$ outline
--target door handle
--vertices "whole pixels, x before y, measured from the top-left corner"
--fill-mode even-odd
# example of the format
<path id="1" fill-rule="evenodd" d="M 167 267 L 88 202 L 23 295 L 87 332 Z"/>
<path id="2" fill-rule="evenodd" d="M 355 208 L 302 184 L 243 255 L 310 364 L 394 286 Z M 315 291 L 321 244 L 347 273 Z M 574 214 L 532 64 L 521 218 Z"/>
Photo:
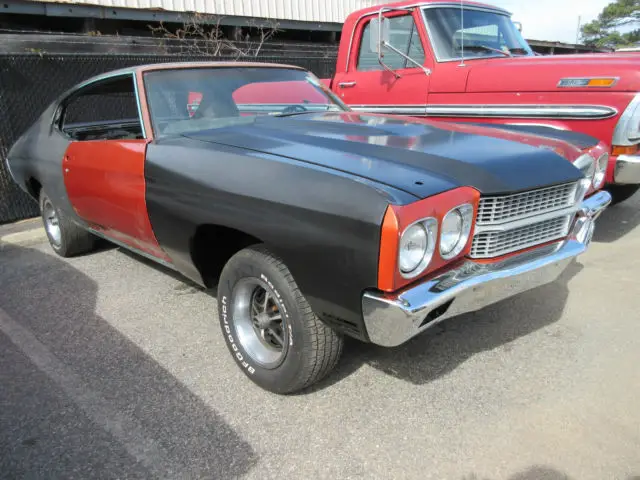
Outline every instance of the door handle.
<path id="1" fill-rule="evenodd" d="M 355 86 L 356 85 L 356 81 L 350 81 L 348 82 L 342 82 L 338 83 L 338 86 L 342 88 L 346 88 Z"/>

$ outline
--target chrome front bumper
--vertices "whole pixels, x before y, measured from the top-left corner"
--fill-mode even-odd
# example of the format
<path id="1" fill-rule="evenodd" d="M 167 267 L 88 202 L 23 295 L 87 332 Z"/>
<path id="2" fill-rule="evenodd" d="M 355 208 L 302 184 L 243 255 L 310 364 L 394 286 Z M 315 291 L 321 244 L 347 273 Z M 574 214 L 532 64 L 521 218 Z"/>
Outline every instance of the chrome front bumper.
<path id="1" fill-rule="evenodd" d="M 616 159 L 614 170 L 614 184 L 640 184 L 640 156 L 634 155 L 619 155 Z"/>
<path id="2" fill-rule="evenodd" d="M 377 291 L 368 291 L 363 294 L 362 305 L 364 321 L 370 341 L 381 346 L 391 347 L 399 345 L 434 325 L 448 318 L 479 309 L 517 294 L 554 281 L 576 257 L 585 251 L 592 238 L 595 220 L 611 201 L 609 192 L 600 191 L 584 201 L 574 223 L 570 238 L 516 255 L 494 263 L 480 263 L 468 260 L 452 269 L 398 294 L 387 294 Z"/>

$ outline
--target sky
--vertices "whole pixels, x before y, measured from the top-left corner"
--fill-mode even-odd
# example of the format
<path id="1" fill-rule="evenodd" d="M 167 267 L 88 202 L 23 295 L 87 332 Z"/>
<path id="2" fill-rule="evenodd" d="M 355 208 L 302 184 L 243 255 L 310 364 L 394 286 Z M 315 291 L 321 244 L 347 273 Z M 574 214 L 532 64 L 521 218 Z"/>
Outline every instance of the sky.
<path id="1" fill-rule="evenodd" d="M 578 17 L 581 16 L 580 24 L 585 24 L 595 19 L 605 6 L 614 0 L 483 0 L 486 3 L 501 7 L 513 13 L 512 19 L 523 24 L 523 36 L 529 39 L 575 43 L 578 24 Z"/>

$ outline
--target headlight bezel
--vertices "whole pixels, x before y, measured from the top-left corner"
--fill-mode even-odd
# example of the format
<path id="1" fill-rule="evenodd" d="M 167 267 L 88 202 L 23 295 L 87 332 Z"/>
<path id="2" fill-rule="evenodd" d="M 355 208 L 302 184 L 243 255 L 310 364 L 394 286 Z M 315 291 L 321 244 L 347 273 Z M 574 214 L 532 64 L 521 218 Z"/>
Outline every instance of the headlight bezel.
<path id="1" fill-rule="evenodd" d="M 622 114 L 619 118 L 614 130 L 612 141 L 612 146 L 632 146 L 638 144 L 640 141 L 640 93 L 637 93 L 632 100 L 627 106 Z"/>
<path id="2" fill-rule="evenodd" d="M 451 209 L 464 204 L 472 204 L 476 213 L 480 199 L 480 191 L 472 187 L 462 186 L 431 195 L 422 199 L 401 205 L 389 204 L 384 213 L 381 226 L 377 276 L 377 289 L 383 292 L 396 292 L 415 281 L 428 275 L 456 260 L 443 260 L 440 255 L 434 253 L 426 267 L 422 269 L 423 265 L 410 273 L 411 278 L 401 274 L 398 266 L 399 258 L 399 243 L 401 235 L 411 224 L 431 218 L 436 221 L 437 230 L 434 229 L 435 251 L 438 251 L 439 232 L 440 224 L 444 214 Z M 470 240 L 466 247 L 456 258 L 462 258 L 470 248 Z"/>
<path id="3" fill-rule="evenodd" d="M 608 152 L 603 152 L 598 158 L 595 163 L 595 171 L 593 176 L 592 185 L 594 189 L 598 189 L 604 186 L 606 178 L 607 170 L 610 156 L 609 156 Z"/>
<path id="4" fill-rule="evenodd" d="M 464 203 L 449 210 L 442 218 L 442 223 L 440 227 L 439 246 L 439 252 L 442 259 L 447 260 L 453 259 L 463 251 L 469 240 L 473 223 L 474 211 L 474 207 L 469 203 Z M 446 218 L 450 215 L 456 213 L 461 218 L 461 228 L 455 245 L 448 251 L 443 250 L 443 244 L 442 240 L 445 233 L 444 227 Z"/>
<path id="5" fill-rule="evenodd" d="M 589 153 L 582 153 L 572 164 L 582 172 L 585 179 L 589 180 L 590 185 L 592 183 L 596 169 L 596 159 Z"/>
<path id="6" fill-rule="evenodd" d="M 435 252 L 436 240 L 438 237 L 439 224 L 437 219 L 433 217 L 424 217 L 408 225 L 402 232 L 398 241 L 398 248 L 397 261 L 398 271 L 403 279 L 411 279 L 417 277 L 428 267 L 432 260 Z M 419 225 L 424 229 L 426 235 L 427 243 L 424 254 L 416 267 L 408 272 L 404 271 L 401 267 L 401 259 L 403 239 L 410 230 Z"/>

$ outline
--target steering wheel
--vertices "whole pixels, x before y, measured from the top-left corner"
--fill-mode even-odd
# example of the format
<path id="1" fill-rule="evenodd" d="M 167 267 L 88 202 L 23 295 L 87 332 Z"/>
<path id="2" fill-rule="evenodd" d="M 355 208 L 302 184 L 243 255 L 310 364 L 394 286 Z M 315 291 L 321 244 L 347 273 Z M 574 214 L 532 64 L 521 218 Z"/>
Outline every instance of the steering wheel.
<path id="1" fill-rule="evenodd" d="M 284 114 L 294 113 L 305 112 L 309 110 L 307 109 L 301 105 L 295 104 L 297 105 L 290 105 L 284 108 L 281 113 Z"/>

